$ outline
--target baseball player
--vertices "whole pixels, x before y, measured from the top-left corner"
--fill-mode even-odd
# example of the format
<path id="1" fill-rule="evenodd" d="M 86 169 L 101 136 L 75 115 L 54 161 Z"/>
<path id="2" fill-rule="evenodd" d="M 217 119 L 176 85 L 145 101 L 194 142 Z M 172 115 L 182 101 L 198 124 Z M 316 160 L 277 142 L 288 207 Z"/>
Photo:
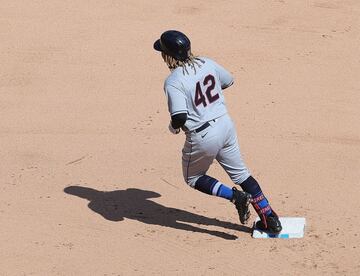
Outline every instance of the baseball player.
<path id="1" fill-rule="evenodd" d="M 161 52 L 162 57 L 171 72 L 165 81 L 164 88 L 168 103 L 168 107 L 171 118 L 169 129 L 173 134 L 178 134 L 182 129 L 186 137 L 182 153 L 182 169 L 185 182 L 193 188 L 204 193 L 224 198 L 234 203 L 239 215 L 240 223 L 246 224 L 250 216 L 249 206 L 250 202 L 261 219 L 256 226 L 260 230 L 271 233 L 278 233 L 283 229 L 277 215 L 270 206 L 258 183 L 252 176 L 242 160 L 234 124 L 228 114 L 223 93 L 224 90 L 233 84 L 233 77 L 228 71 L 209 58 L 193 56 L 190 41 L 186 35 L 178 31 L 171 30 L 163 33 L 160 38 L 154 42 L 154 49 Z M 214 159 L 216 159 L 227 173 L 233 182 L 241 187 L 243 191 L 239 190 L 235 187 L 231 188 L 212 177 L 206 174 Z"/>

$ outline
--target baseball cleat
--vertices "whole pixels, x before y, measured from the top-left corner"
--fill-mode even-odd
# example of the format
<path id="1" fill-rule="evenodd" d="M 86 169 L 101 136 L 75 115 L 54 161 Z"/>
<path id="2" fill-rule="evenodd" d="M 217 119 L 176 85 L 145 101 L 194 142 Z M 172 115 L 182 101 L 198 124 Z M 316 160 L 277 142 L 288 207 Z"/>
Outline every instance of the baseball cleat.
<path id="1" fill-rule="evenodd" d="M 251 195 L 248 193 L 241 191 L 240 191 L 236 189 L 238 188 L 234 187 L 232 188 L 233 192 L 233 197 L 231 201 L 231 202 L 235 204 L 236 208 L 238 211 L 240 222 L 245 225 L 250 217 L 250 214 L 249 205 L 251 201 Z"/>
<path id="2" fill-rule="evenodd" d="M 262 219 L 255 224 L 256 228 L 262 231 L 272 234 L 276 234 L 280 232 L 281 232 L 282 228 L 281 223 L 278 216 L 274 213 L 276 212 L 272 212 L 270 215 L 266 216 L 265 215 Z"/>

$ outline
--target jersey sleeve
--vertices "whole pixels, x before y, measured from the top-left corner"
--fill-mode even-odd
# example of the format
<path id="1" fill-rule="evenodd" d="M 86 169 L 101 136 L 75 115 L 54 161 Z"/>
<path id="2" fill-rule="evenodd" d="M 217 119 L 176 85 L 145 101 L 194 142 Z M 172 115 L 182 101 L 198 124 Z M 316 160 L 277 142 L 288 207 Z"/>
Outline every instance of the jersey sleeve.
<path id="1" fill-rule="evenodd" d="M 183 91 L 177 87 L 173 84 L 165 83 L 164 90 L 167 97 L 168 105 L 168 109 L 171 116 L 181 113 L 187 113 L 187 110 L 186 97 Z"/>
<path id="2" fill-rule="evenodd" d="M 224 89 L 232 85 L 234 80 L 232 75 L 224 68 L 220 65 L 213 61 L 214 66 L 219 78 L 221 85 L 222 89 Z"/>

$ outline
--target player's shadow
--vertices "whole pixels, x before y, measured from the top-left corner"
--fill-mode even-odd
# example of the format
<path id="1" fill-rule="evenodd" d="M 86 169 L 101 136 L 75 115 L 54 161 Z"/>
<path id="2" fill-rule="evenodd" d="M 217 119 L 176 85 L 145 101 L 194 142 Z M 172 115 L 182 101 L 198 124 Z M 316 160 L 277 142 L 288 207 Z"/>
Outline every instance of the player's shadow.
<path id="1" fill-rule="evenodd" d="M 248 227 L 196 214 L 186 211 L 174 208 L 164 206 L 148 199 L 162 196 L 156 192 L 132 188 L 124 190 L 108 191 L 98 191 L 89 187 L 75 186 L 69 186 L 64 189 L 65 193 L 77 196 L 89 200 L 88 207 L 93 211 L 99 214 L 104 218 L 111 221 L 122 221 L 124 218 L 136 220 L 148 224 L 170 227 L 187 231 L 204 233 L 230 240 L 238 238 L 234 235 L 219 231 L 205 229 L 198 226 L 199 225 L 216 226 L 239 231 L 250 233 L 251 229 Z M 196 224 L 196 226 L 188 224 Z"/>

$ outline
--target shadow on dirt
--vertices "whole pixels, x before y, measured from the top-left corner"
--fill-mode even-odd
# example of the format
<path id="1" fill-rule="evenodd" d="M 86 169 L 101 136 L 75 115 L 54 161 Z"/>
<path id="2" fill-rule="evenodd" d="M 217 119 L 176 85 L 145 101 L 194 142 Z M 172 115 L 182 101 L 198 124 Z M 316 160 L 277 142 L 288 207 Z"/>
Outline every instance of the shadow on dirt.
<path id="1" fill-rule="evenodd" d="M 156 192 L 132 188 L 124 190 L 108 191 L 98 191 L 91 188 L 79 186 L 69 186 L 64 189 L 65 193 L 77 196 L 89 200 L 88 207 L 93 211 L 99 214 L 106 219 L 112 221 L 122 221 L 124 218 L 136 220 L 148 224 L 164 226 L 192 232 L 204 233 L 230 240 L 236 240 L 237 236 L 222 232 L 205 229 L 187 223 L 199 225 L 211 225 L 239 231 L 250 233 L 252 228 L 220 220 L 214 218 L 210 218 L 179 209 L 164 206 L 148 199 L 162 196 Z"/>

